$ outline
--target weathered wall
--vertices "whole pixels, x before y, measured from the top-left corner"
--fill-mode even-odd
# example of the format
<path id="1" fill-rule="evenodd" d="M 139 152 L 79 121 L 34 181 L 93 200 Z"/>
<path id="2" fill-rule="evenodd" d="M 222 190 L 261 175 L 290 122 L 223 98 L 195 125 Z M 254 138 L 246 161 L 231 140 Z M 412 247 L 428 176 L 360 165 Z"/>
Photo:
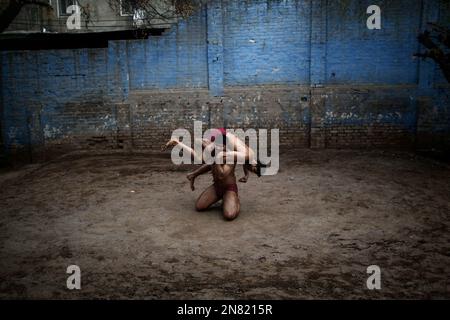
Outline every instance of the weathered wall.
<path id="1" fill-rule="evenodd" d="M 194 120 L 202 120 L 205 127 L 280 128 L 282 144 L 295 143 L 297 147 L 329 148 L 392 147 L 445 148 L 450 145 L 450 89 L 434 62 L 415 60 L 413 56 L 420 48 L 415 36 L 430 21 L 449 22 L 449 2 L 416 0 L 380 1 L 383 12 L 381 30 L 368 30 L 365 25 L 370 1 L 356 0 L 329 1 L 321 0 L 257 0 L 253 1 L 217 0 L 191 18 L 159 36 L 143 40 L 110 42 L 108 49 L 94 49 L 6 52 L 1 53 L 4 150 L 11 155 L 17 154 L 34 161 L 77 148 L 144 148 L 157 149 L 177 127 L 192 128 Z"/>
<path id="2" fill-rule="evenodd" d="M 3 96 L 4 95 L 0 94 L 0 166 L 4 165 L 7 161 L 6 156 L 6 149 L 3 140 L 3 104 L 2 99 L 3 101 Z M 2 82 L 2 74 L 1 69 L 2 67 L 0 63 L 0 85 Z"/>
<path id="3" fill-rule="evenodd" d="M 20 154 L 26 157 L 32 157 L 42 152 L 45 147 L 53 143 L 63 144 L 62 140 L 74 139 L 78 136 L 86 137 L 104 134 L 111 124 L 106 117 L 104 96 L 107 92 L 108 65 L 107 61 L 109 56 L 107 50 L 89 49 L 80 50 L 46 51 L 4 53 L 2 57 L 3 77 L 2 82 L 4 141 L 9 153 Z"/>
<path id="4" fill-rule="evenodd" d="M 226 87 L 223 97 L 211 98 L 207 90 L 203 89 L 199 90 L 150 91 L 141 91 L 133 92 L 130 96 L 130 118 L 132 130 L 130 138 L 134 148 L 159 148 L 164 140 L 170 137 L 173 130 L 181 127 L 193 130 L 194 120 L 202 121 L 204 125 L 204 130 L 211 127 L 222 127 L 247 129 L 252 128 L 279 128 L 283 145 L 289 142 L 295 142 L 298 147 L 308 147 L 309 143 L 308 125 L 309 119 L 309 101 L 300 101 L 309 94 L 309 88 L 304 87 L 274 86 L 264 86 L 260 87 Z"/>
<path id="5" fill-rule="evenodd" d="M 129 85 L 131 90 L 154 89 L 185 88 L 208 88 L 207 56 L 206 29 L 205 25 L 206 21 L 206 10 L 201 10 L 198 15 L 191 18 L 188 23 L 181 23 L 175 26 L 163 36 L 154 36 L 145 41 L 127 41 L 128 67 L 128 71 L 130 78 Z"/>
<path id="6" fill-rule="evenodd" d="M 41 32 L 44 27 L 49 32 L 69 33 L 76 32 L 80 33 L 91 32 L 105 32 L 127 30 L 133 27 L 133 19 L 132 15 L 121 15 L 119 6 L 114 1 L 112 7 L 107 0 L 82 0 L 78 2 L 89 15 L 89 19 L 84 13 L 80 18 L 81 24 L 79 30 L 68 30 L 66 25 L 68 16 L 60 13 L 66 12 L 67 8 L 59 8 L 59 1 L 55 0 L 51 2 L 53 9 L 49 9 L 36 5 L 27 5 L 23 7 L 18 15 L 6 30 L 10 32 L 24 31 Z M 176 22 L 178 18 L 174 17 L 173 18 L 164 20 L 155 18 L 152 23 L 162 28 Z M 0 11 L 6 7 L 10 0 L 0 0 Z M 167 8 L 162 8 L 161 12 L 167 11 Z M 158 0 L 153 0 L 154 4 Z"/>
<path id="7" fill-rule="evenodd" d="M 223 7 L 223 25 L 224 77 L 225 85 L 234 86 L 239 85 L 282 84 L 308 84 L 310 72 L 309 60 L 311 27 L 310 22 L 311 5 L 309 1 L 233 1 Z"/>
<path id="8" fill-rule="evenodd" d="M 421 71 L 422 76 L 419 82 L 420 90 L 420 94 L 418 106 L 418 123 L 417 127 L 418 141 L 418 147 L 423 149 L 428 148 L 445 149 L 450 151 L 450 88 L 442 73 L 433 62 L 428 61 L 426 62 L 421 62 Z M 429 21 L 439 21 L 440 24 L 450 26 L 450 1 L 440 1 L 440 11 L 428 9 L 428 14 L 432 19 Z"/>
<path id="9" fill-rule="evenodd" d="M 422 2 L 417 0 L 377 1 L 376 3 L 382 10 L 382 30 L 369 30 L 366 26 L 367 15 L 366 10 L 374 1 L 365 0 L 363 1 L 329 1 L 327 8 L 327 28 L 326 83 L 334 84 L 416 84 L 418 80 L 417 66 L 417 62 L 412 59 L 412 55 L 418 51 L 419 47 L 417 36 L 421 25 Z"/>

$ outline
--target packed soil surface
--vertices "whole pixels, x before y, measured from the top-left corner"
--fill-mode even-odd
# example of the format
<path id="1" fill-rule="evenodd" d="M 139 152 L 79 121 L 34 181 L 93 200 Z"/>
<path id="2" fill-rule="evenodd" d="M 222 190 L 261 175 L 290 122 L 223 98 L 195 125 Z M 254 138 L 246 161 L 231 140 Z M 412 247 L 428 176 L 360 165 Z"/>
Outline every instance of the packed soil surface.
<path id="1" fill-rule="evenodd" d="M 450 167 L 446 164 L 407 153 L 387 151 L 320 151 L 298 150 L 282 155 L 279 175 L 259 178 L 252 174 L 247 184 L 239 184 L 241 211 L 239 218 L 229 223 L 223 219 L 220 205 L 201 213 L 195 211 L 195 201 L 201 192 L 211 184 L 211 176 L 199 177 L 195 193 L 190 190 L 185 174 L 195 166 L 173 166 L 167 154 L 139 153 L 77 154 L 43 164 L 30 165 L 14 170 L 3 170 L 0 175 L 0 298 L 57 299 L 136 299 L 311 299 L 450 298 Z M 68 265 L 78 265 L 81 270 L 81 290 L 68 290 L 66 285 Z M 381 290 L 368 290 L 366 283 L 368 277 L 367 268 L 373 264 L 381 268 Z M 237 169 L 238 179 L 242 174 L 242 168 Z"/>

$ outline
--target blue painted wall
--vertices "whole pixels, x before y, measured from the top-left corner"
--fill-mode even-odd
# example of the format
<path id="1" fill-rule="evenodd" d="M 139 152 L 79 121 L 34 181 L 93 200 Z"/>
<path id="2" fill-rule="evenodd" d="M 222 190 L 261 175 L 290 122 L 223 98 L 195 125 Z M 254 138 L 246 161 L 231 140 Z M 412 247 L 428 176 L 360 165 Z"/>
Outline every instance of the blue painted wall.
<path id="1" fill-rule="evenodd" d="M 185 22 L 181 22 L 163 35 L 143 40 L 110 42 L 108 49 L 96 49 L 1 52 L 2 136 L 7 147 L 33 143 L 30 132 L 37 128 L 44 132 L 44 139 L 56 139 L 63 136 L 101 132 L 115 125 L 113 119 L 105 119 L 109 101 L 126 102 L 131 90 L 186 88 L 209 88 L 211 95 L 221 96 L 226 86 L 287 85 L 295 84 L 316 86 L 327 85 L 417 85 L 425 91 L 413 90 L 398 93 L 409 98 L 407 105 L 403 102 L 391 112 L 386 111 L 382 121 L 399 123 L 408 127 L 414 126 L 417 119 L 417 95 L 422 94 L 433 96 L 442 115 L 448 113 L 448 105 L 440 97 L 448 95 L 446 90 L 432 90 L 434 84 L 445 83 L 441 72 L 431 61 L 421 62 L 412 56 L 420 49 L 416 37 L 427 20 L 436 18 L 443 22 L 450 21 L 448 0 L 380 0 L 376 2 L 382 9 L 382 30 L 368 30 L 366 9 L 374 1 L 364 0 L 342 0 L 338 1 L 316 0 L 217 0 Z M 378 113 L 347 106 L 354 112 L 352 117 L 337 118 L 331 117 L 338 107 L 333 100 L 326 103 L 327 123 L 343 122 L 357 125 L 379 120 Z M 82 115 L 72 106 L 77 103 L 98 106 L 98 114 L 90 115 L 88 111 Z M 379 99 L 392 98 L 395 93 L 379 94 Z M 439 130 L 450 130 L 445 125 L 439 124 Z M 402 109 L 402 115 L 398 118 L 397 109 Z"/>
<path id="2" fill-rule="evenodd" d="M 255 0 L 257 1 L 233 1 L 223 8 L 224 34 L 224 79 L 226 85 L 291 84 L 305 84 L 309 82 L 310 69 L 309 65 L 310 57 L 310 38 L 311 34 L 310 17 L 311 12 L 310 1 L 295 0 L 279 1 Z"/>
<path id="3" fill-rule="evenodd" d="M 438 20 L 440 25 L 444 25 L 450 28 L 450 1 L 440 1 L 439 4 L 439 11 L 434 14 L 438 16 L 437 20 Z M 433 71 L 434 76 L 433 83 L 440 84 L 448 83 L 447 82 L 439 68 L 436 64 L 433 65 L 434 73 Z"/>
<path id="4" fill-rule="evenodd" d="M 370 0 L 361 1 L 345 1 L 348 5 L 342 6 L 342 1 L 329 1 L 327 9 L 328 18 L 327 25 L 327 62 L 326 66 L 328 83 L 411 84 L 418 83 L 417 61 L 412 57 L 419 49 L 417 38 L 421 24 L 421 0 L 376 1 L 377 5 L 382 9 L 382 30 L 369 30 L 366 26 L 367 8 L 375 2 Z"/>
<path id="5" fill-rule="evenodd" d="M 127 41 L 127 47 L 128 63 L 130 79 L 130 89 L 156 89 L 179 88 L 204 88 L 208 87 L 207 53 L 206 34 L 206 10 L 202 9 L 196 16 L 190 18 L 188 23 L 182 22 L 175 26 L 164 35 L 152 37 L 145 41 Z"/>
<path id="6" fill-rule="evenodd" d="M 79 131 L 76 126 L 81 126 L 74 117 L 66 112 L 65 107 L 68 102 L 99 101 L 107 92 L 108 77 L 107 66 L 107 51 L 96 49 L 81 49 L 77 50 L 60 50 L 2 53 L 2 86 L 3 108 L 3 137 L 6 145 L 25 145 L 29 143 L 30 130 L 29 123 L 31 118 L 39 117 L 39 123 L 47 136 L 59 136 Z M 69 120 L 73 122 L 73 126 L 66 126 Z"/>

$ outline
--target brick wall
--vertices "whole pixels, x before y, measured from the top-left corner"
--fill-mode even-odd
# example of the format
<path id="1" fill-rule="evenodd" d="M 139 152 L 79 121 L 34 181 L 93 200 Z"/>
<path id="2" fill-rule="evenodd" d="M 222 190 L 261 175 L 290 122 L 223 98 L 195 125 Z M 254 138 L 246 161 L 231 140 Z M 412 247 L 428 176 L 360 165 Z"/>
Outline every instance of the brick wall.
<path id="1" fill-rule="evenodd" d="M 448 151 L 450 150 L 450 135 L 449 131 L 450 117 L 450 88 L 442 73 L 436 65 L 432 61 L 421 62 L 421 68 L 420 72 L 426 75 L 424 83 L 421 83 L 421 92 L 418 103 L 418 124 L 417 128 L 418 136 L 418 142 L 417 147 L 421 149 L 428 149 L 433 148 Z M 439 10 L 434 10 L 430 8 L 424 12 L 429 15 L 431 21 L 438 20 L 440 24 L 450 26 L 450 1 L 441 1 Z"/>
<path id="2" fill-rule="evenodd" d="M 156 89 L 185 88 L 208 88 L 207 56 L 206 29 L 206 12 L 203 8 L 198 14 L 189 19 L 189 23 L 182 23 L 178 24 L 161 36 L 154 36 L 145 41 L 139 40 L 126 42 L 126 50 L 128 57 L 129 86 L 131 90 Z"/>
<path id="3" fill-rule="evenodd" d="M 285 145 L 289 142 L 294 142 L 300 147 L 308 147 L 309 101 L 301 102 L 302 98 L 308 96 L 310 90 L 304 87 L 268 86 L 262 87 L 227 87 L 223 97 L 211 98 L 207 90 L 178 90 L 169 92 L 165 91 L 143 91 L 135 92 L 130 95 L 130 116 L 131 130 L 130 135 L 131 143 L 134 148 L 159 148 L 164 141 L 170 138 L 172 131 L 178 128 L 185 128 L 193 132 L 194 121 L 202 121 L 204 125 L 204 130 L 213 127 L 241 128 L 245 130 L 252 128 L 280 128 L 281 143 Z"/>
<path id="4" fill-rule="evenodd" d="M 2 123 L 3 149 L 9 156 L 18 155 L 27 160 L 37 161 L 76 149 L 122 148 L 158 149 L 176 127 L 192 128 L 194 119 L 203 121 L 204 127 L 279 128 L 282 146 L 293 143 L 298 147 L 324 148 L 387 147 L 448 148 L 450 132 L 450 88 L 433 62 L 413 59 L 413 55 L 420 48 L 415 36 L 429 21 L 449 21 L 449 4 L 444 1 L 401 0 L 379 2 L 382 10 L 382 30 L 368 30 L 365 26 L 369 1 L 355 0 L 342 1 L 310 0 L 259 1 L 216 0 L 186 21 L 180 23 L 160 36 L 145 40 L 111 41 L 107 49 L 91 49 L 1 52 Z"/>
<path id="5" fill-rule="evenodd" d="M 418 63 L 412 55 L 417 52 L 419 47 L 417 37 L 421 22 L 421 1 L 413 0 L 398 0 L 394 1 L 386 0 L 376 1 L 365 0 L 361 1 L 346 1 L 347 5 L 343 6 L 341 1 L 329 1 L 327 9 L 327 33 L 326 80 L 328 84 L 415 84 L 418 80 L 418 72 L 413 66 Z M 367 8 L 373 4 L 379 5 L 382 10 L 382 30 L 369 30 L 366 26 Z"/>
<path id="6" fill-rule="evenodd" d="M 255 1 L 232 1 L 223 8 L 224 78 L 225 84 L 230 86 L 241 85 L 282 84 L 308 84 L 310 71 L 309 67 L 310 35 L 310 1 L 275 1 L 257 0 Z"/>
<path id="7" fill-rule="evenodd" d="M 8 52 L 2 52 L 2 58 L 3 136 L 7 152 L 13 154 L 19 154 L 23 157 L 33 159 L 41 157 L 43 149 L 55 141 L 67 141 L 78 135 L 101 135 L 104 131 L 106 120 L 102 119 L 105 97 L 108 81 L 107 51 L 98 49 L 82 49 L 80 50 L 64 50 Z"/>
<path id="8" fill-rule="evenodd" d="M 450 150 L 450 136 L 449 132 L 450 116 L 450 90 L 447 85 L 446 87 L 437 88 L 438 93 L 431 97 L 420 97 L 418 103 L 419 113 L 417 130 L 418 138 L 418 142 L 417 147 L 421 149 L 434 149 L 448 151 Z"/>
<path id="9" fill-rule="evenodd" d="M 7 161 L 6 156 L 6 150 L 3 140 L 4 142 L 3 135 L 4 132 L 3 127 L 3 118 L 1 115 L 3 115 L 3 106 L 2 99 L 3 101 L 3 96 L 0 94 L 0 167 L 6 164 Z M 0 71 L 0 84 L 2 83 L 1 78 L 2 78 L 2 74 Z M 1 67 L 1 63 L 0 65 Z"/>
<path id="10" fill-rule="evenodd" d="M 361 86 L 356 87 L 340 86 L 330 86 L 315 89 L 312 99 L 320 105 L 313 113 L 313 126 L 319 127 L 314 136 L 317 143 L 314 147 L 331 148 L 349 148 L 392 147 L 413 148 L 416 140 L 417 102 L 414 98 L 415 86 L 402 85 L 380 86 Z"/>

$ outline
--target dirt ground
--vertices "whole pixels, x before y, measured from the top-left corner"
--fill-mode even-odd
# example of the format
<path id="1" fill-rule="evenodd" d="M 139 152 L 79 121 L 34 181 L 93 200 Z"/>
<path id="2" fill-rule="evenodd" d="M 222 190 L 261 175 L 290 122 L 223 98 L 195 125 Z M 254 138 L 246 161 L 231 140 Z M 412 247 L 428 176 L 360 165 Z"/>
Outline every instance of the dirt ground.
<path id="1" fill-rule="evenodd" d="M 228 299 L 369 298 L 450 298 L 450 166 L 410 154 L 381 151 L 318 151 L 300 150 L 281 157 L 281 170 L 277 176 L 258 178 L 252 175 L 248 184 L 240 184 L 241 214 L 237 220 L 230 222 L 222 220 L 220 206 L 201 214 L 194 210 L 195 198 L 212 182 L 209 176 L 199 178 L 196 192 L 191 192 L 185 176 L 189 167 L 174 167 L 167 155 L 145 154 L 98 154 L 71 156 L 42 165 L 30 165 L 14 171 L 3 171 L 0 176 L 0 298 L 39 298 L 76 299 L 105 298 Z M 69 291 L 66 287 L 66 267 L 74 264 L 81 267 L 81 291 Z M 369 265 L 379 265 L 382 271 L 382 290 L 370 292 L 366 286 Z M 243 173 L 239 167 L 238 178 Z"/>

